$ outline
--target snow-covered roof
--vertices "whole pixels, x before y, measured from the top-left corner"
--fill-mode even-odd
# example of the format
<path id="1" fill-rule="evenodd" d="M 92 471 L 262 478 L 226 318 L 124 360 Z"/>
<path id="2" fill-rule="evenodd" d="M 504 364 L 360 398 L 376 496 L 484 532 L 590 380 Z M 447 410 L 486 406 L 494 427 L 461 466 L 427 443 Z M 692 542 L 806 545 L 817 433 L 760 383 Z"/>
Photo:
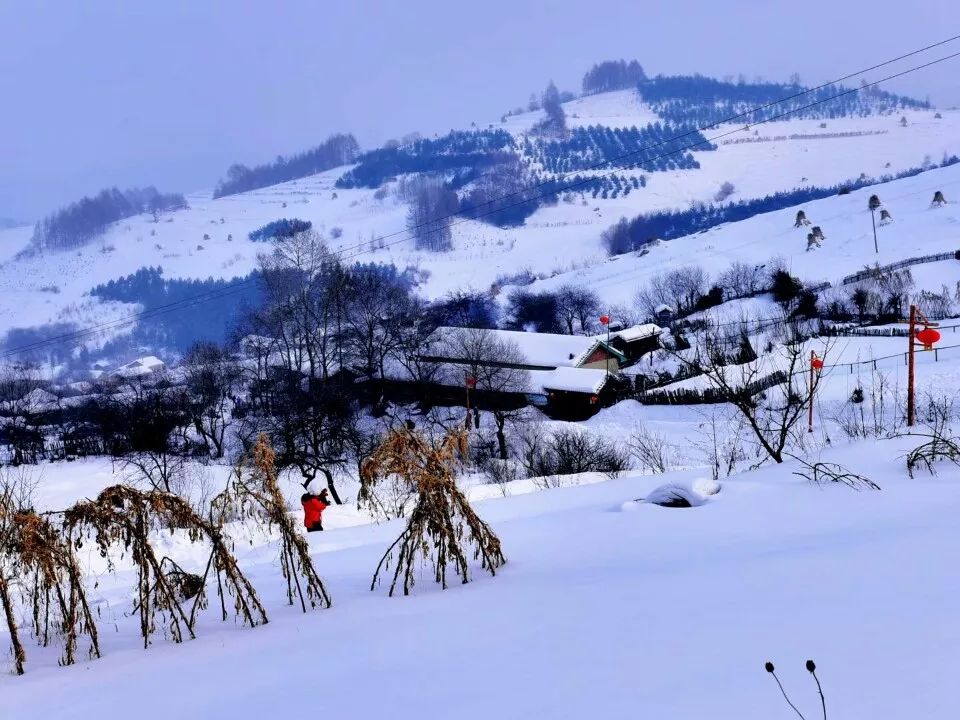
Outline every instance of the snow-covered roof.
<path id="1" fill-rule="evenodd" d="M 576 367 L 587 359 L 592 352 L 600 345 L 606 345 L 603 339 L 594 337 L 502 330 L 485 330 L 499 339 L 515 343 L 529 365 L 547 368 L 564 367 Z M 441 327 L 437 329 L 433 337 L 434 342 L 428 354 L 447 359 L 460 359 L 457 355 L 457 350 L 444 340 L 462 328 Z M 611 352 L 619 356 L 620 352 L 610 347 Z"/>
<path id="2" fill-rule="evenodd" d="M 114 370 L 112 374 L 123 377 L 133 377 L 148 374 L 162 370 L 165 366 L 164 362 L 155 356 L 152 355 L 139 358 Z"/>
<path id="3" fill-rule="evenodd" d="M 604 369 L 582 368 L 560 367 L 554 370 L 546 372 L 534 372 L 533 383 L 540 385 L 544 391 L 554 390 L 594 394 L 599 392 L 607 381 L 609 376 Z"/>
<path id="4" fill-rule="evenodd" d="M 58 400 L 57 396 L 41 388 L 35 388 L 25 395 L 20 401 L 20 405 L 34 411 L 48 408 L 56 405 Z"/>
<path id="5" fill-rule="evenodd" d="M 659 305 L 655 309 L 655 313 L 660 314 L 666 312 L 673 313 L 674 311 L 672 307 L 664 303 Z"/>
<path id="6" fill-rule="evenodd" d="M 653 323 L 646 323 L 631 326 L 618 331 L 610 333 L 610 338 L 619 337 L 627 342 L 632 342 L 641 339 L 661 334 L 663 328 Z M 603 336 L 597 336 L 598 338 L 603 339 Z"/>

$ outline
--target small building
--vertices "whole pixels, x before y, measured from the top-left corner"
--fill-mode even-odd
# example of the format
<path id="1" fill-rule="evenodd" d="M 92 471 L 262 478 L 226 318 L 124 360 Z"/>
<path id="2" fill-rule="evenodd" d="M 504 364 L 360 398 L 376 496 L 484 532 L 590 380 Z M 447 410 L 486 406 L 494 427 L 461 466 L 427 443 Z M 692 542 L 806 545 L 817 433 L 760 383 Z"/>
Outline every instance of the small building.
<path id="1" fill-rule="evenodd" d="M 669 324 L 675 317 L 675 310 L 670 306 L 666 304 L 661 304 L 655 308 L 654 314 L 656 322 L 662 325 Z"/>
<path id="2" fill-rule="evenodd" d="M 40 387 L 33 389 L 20 400 L 18 404 L 19 408 L 23 411 L 33 413 L 38 413 L 54 409 L 58 406 L 59 400 L 58 396 Z"/>
<path id="3" fill-rule="evenodd" d="M 590 416 L 602 407 L 609 398 L 612 391 L 611 374 L 601 369 L 577 368 L 560 367 L 548 373 L 543 372 L 541 377 L 537 379 L 547 397 L 547 411 L 554 417 L 569 419 L 577 419 Z"/>
<path id="4" fill-rule="evenodd" d="M 112 372 L 111 376 L 115 378 L 127 379 L 149 375 L 159 372 L 165 369 L 165 363 L 155 356 L 144 356 L 119 367 Z"/>
<path id="5" fill-rule="evenodd" d="M 612 335 L 609 344 L 606 338 L 501 330 L 465 331 L 460 328 L 442 327 L 435 332 L 421 356 L 422 361 L 439 364 L 447 370 L 442 381 L 444 385 L 462 384 L 466 368 L 476 363 L 459 343 L 450 341 L 452 334 L 459 332 L 480 332 L 494 335 L 497 340 L 508 341 L 518 349 L 522 361 L 490 358 L 483 361 L 483 366 L 518 369 L 529 372 L 529 385 L 521 395 L 527 395 L 527 402 L 545 406 L 549 414 L 567 417 L 585 417 L 597 411 L 608 397 L 611 381 L 630 360 L 626 353 L 614 346 Z M 479 402 L 499 403 L 507 398 L 485 398 L 482 389 L 474 397 Z M 516 387 L 502 392 L 517 396 Z"/>
<path id="6" fill-rule="evenodd" d="M 617 330 L 610 333 L 610 345 L 621 352 L 626 358 L 628 363 L 632 364 L 639 360 L 644 355 L 660 348 L 660 336 L 663 331 L 659 325 L 651 323 L 645 323 Z"/>
<path id="7" fill-rule="evenodd" d="M 559 367 L 602 369 L 617 372 L 621 365 L 628 362 L 627 356 L 602 337 L 596 337 L 501 330 L 481 330 L 517 347 L 525 362 L 513 363 L 517 368 L 534 371 L 553 370 Z M 424 361 L 448 364 L 468 365 L 470 361 L 462 350 L 449 340 L 454 333 L 463 332 L 462 328 L 440 327 L 434 333 L 421 357 Z M 499 365 L 497 361 L 491 360 L 490 365 Z"/>

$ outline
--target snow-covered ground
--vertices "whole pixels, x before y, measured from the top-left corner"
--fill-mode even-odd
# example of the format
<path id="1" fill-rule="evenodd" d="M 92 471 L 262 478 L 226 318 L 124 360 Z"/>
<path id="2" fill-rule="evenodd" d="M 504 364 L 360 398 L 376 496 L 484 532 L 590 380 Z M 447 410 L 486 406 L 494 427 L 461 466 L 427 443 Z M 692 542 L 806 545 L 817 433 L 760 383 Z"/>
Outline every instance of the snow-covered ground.
<path id="1" fill-rule="evenodd" d="M 702 169 L 647 174 L 648 186 L 617 199 L 588 199 L 539 209 L 522 228 L 504 229 L 458 218 L 453 225 L 453 251 L 438 254 L 416 251 L 406 231 L 407 208 L 392 193 L 378 200 L 371 189 L 344 190 L 333 187 L 346 168 L 214 201 L 208 191 L 188 195 L 189 209 L 167 215 L 157 224 L 147 215 L 118 222 L 101 238 L 80 250 L 16 259 L 15 254 L 29 244 L 29 227 L 0 231 L 0 331 L 61 320 L 83 325 L 113 319 L 112 311 L 84 296 L 93 286 L 149 266 L 162 266 L 168 278 L 229 278 L 248 273 L 267 246 L 248 241 L 247 233 L 281 216 L 309 219 L 348 260 L 392 262 L 401 268 L 416 264 L 431 273 L 421 291 L 430 298 L 461 288 L 486 289 L 500 277 L 526 268 L 543 276 L 566 272 L 545 287 L 571 279 L 591 282 L 608 303 L 630 297 L 645 271 L 676 260 L 670 253 L 724 262 L 742 256 L 759 263 L 778 255 L 794 257 L 801 272 L 804 239 L 785 222 L 786 212 L 758 219 L 737 229 L 737 240 L 725 241 L 722 228 L 704 236 L 669 244 L 666 255 L 607 260 L 600 241 L 601 232 L 621 218 L 652 210 L 687 207 L 691 202 L 710 202 L 724 181 L 736 187 L 732 200 L 754 198 L 808 183 L 826 186 L 860 176 L 879 176 L 937 161 L 946 153 L 960 153 L 960 111 L 943 110 L 938 120 L 932 111 L 906 111 L 908 126 L 900 127 L 899 114 L 829 120 L 825 129 L 818 120 L 779 121 L 750 128 L 724 126 L 705 133 L 709 138 L 724 135 L 716 151 L 695 153 Z M 942 225 L 930 234 L 926 225 L 909 224 L 913 208 L 928 203 L 934 189 L 942 188 L 949 201 L 958 170 L 923 175 L 880 191 L 896 222 L 881 232 L 881 259 L 899 259 L 916 249 L 950 242 L 944 236 L 956 237 L 956 207 L 941 210 Z M 872 258 L 864 234 L 869 228 L 862 193 L 827 201 L 809 214 L 828 234 L 824 253 L 812 253 L 806 264 L 818 268 L 817 277 L 833 275 L 834 261 L 823 262 L 837 247 L 841 267 L 857 269 Z M 656 118 L 631 90 L 581 97 L 565 105 L 570 125 L 643 126 Z M 539 118 L 538 112 L 509 117 L 503 127 L 520 136 Z M 845 137 L 825 137 L 833 133 L 863 133 Z"/>
<path id="2" fill-rule="evenodd" d="M 960 668 L 960 629 L 950 600 L 960 589 L 954 567 L 960 559 L 960 473 L 947 465 L 937 477 L 906 478 L 902 457 L 915 441 L 896 439 L 836 448 L 823 455 L 879 482 L 879 493 L 813 485 L 791 474 L 795 466 L 771 467 L 726 480 L 720 493 L 695 509 L 669 509 L 629 502 L 667 481 L 690 483 L 697 473 L 689 471 L 658 477 L 641 476 L 478 502 L 476 508 L 501 536 L 509 563 L 494 579 L 477 571 L 472 583 L 442 591 L 424 577 L 411 598 L 390 598 L 367 589 L 377 559 L 400 530 L 398 522 L 339 528 L 332 510 L 329 532 L 309 537 L 315 561 L 335 600 L 332 609 L 304 614 L 285 605 L 274 545 L 239 546 L 243 567 L 260 590 L 272 622 L 254 630 L 220 623 L 208 611 L 195 640 L 177 646 L 158 638 L 149 651 L 139 648 L 134 619 L 123 616 L 130 606 L 129 575 L 101 576 L 97 587 L 105 658 L 59 669 L 54 650 L 30 647 L 27 675 L 0 677 L 0 717 L 60 718 L 281 717 L 289 716 L 515 718 L 650 717 L 691 718 L 791 717 L 763 663 L 773 660 L 794 700 L 809 717 L 819 717 L 819 699 L 802 663 L 815 658 L 831 717 L 951 719 L 955 714 L 953 679 Z M 187 567 L 205 559 L 185 555 Z"/>
<path id="3" fill-rule="evenodd" d="M 724 224 L 710 230 L 652 246 L 646 253 L 616 256 L 599 263 L 535 283 L 531 289 L 553 289 L 570 282 L 589 286 L 607 303 L 631 303 L 636 292 L 654 276 L 679 267 L 699 264 L 715 278 L 735 261 L 757 266 L 778 259 L 791 273 L 812 284 L 827 281 L 837 284 L 843 277 L 877 263 L 882 265 L 913 257 L 960 249 L 960 206 L 955 199 L 942 207 L 930 207 L 935 190 L 942 190 L 948 200 L 960 193 L 960 166 L 954 165 L 835 197 L 826 198 L 791 208 L 762 214 L 740 222 Z M 956 260 L 911 268 L 916 273 L 917 287 L 939 291 L 943 283 L 953 288 L 960 277 Z M 866 200 L 876 193 L 893 217 L 893 222 L 877 227 L 879 253 L 874 252 L 871 219 Z M 806 251 L 808 227 L 794 228 L 797 209 L 803 208 L 812 224 L 821 226 L 826 237 L 821 247 Z"/>

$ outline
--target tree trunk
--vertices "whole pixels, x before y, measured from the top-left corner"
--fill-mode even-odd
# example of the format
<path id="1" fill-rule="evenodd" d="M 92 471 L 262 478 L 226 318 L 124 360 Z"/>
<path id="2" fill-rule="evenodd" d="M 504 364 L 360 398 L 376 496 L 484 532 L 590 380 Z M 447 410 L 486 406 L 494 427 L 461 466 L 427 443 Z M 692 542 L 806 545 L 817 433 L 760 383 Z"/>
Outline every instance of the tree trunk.
<path id="1" fill-rule="evenodd" d="M 0 600 L 6 617 L 14 659 L 16 675 L 24 675 L 24 664 L 26 659 L 25 652 L 19 638 L 14 612 L 9 593 L 9 587 L 5 577 L 0 572 Z"/>
<path id="2" fill-rule="evenodd" d="M 327 483 L 327 487 L 335 504 L 342 505 L 343 503 L 337 491 L 332 474 L 325 468 L 320 468 L 320 472 L 324 473 Z"/>
<path id="3" fill-rule="evenodd" d="M 496 435 L 500 454 L 500 459 L 504 461 L 508 459 L 508 455 L 504 430 L 505 418 L 501 415 L 495 413 L 495 418 L 497 429 Z"/>

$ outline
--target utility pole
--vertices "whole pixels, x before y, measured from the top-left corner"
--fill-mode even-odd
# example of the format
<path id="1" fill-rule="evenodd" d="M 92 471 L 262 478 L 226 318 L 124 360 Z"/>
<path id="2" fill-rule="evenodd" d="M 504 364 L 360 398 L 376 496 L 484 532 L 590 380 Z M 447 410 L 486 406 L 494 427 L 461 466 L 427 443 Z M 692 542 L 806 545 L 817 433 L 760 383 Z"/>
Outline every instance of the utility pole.
<path id="1" fill-rule="evenodd" d="M 907 426 L 912 427 L 914 423 L 915 410 L 914 389 L 914 374 L 915 363 L 914 359 L 915 337 L 916 313 L 917 309 L 915 305 L 910 305 L 910 311 L 908 333 L 908 374 L 907 397 Z"/>
<path id="2" fill-rule="evenodd" d="M 609 325 L 610 319 L 608 315 L 601 315 L 599 319 L 600 323 L 606 327 L 606 337 L 605 358 L 606 372 L 609 376 L 610 344 L 610 330 Z"/>
<path id="3" fill-rule="evenodd" d="M 808 401 L 809 405 L 808 410 L 808 432 L 813 433 L 813 409 L 816 386 L 815 374 L 819 372 L 823 366 L 823 361 L 817 355 L 815 351 L 811 350 L 810 357 L 809 384 Z"/>
<path id="4" fill-rule="evenodd" d="M 875 212 L 881 205 L 878 195 L 875 194 L 870 196 L 868 203 L 868 207 L 871 213 L 872 226 L 873 230 L 873 236 L 875 248 L 875 254 L 879 254 L 877 236 L 876 231 Z"/>
<path id="5" fill-rule="evenodd" d="M 931 350 L 936 342 L 940 340 L 941 335 L 935 328 L 939 324 L 930 322 L 915 305 L 911 305 L 908 334 L 908 374 L 907 397 L 907 427 L 913 427 L 915 420 L 915 353 L 916 341 L 919 340 L 924 350 Z M 918 332 L 916 327 L 918 320 L 925 326 Z"/>

